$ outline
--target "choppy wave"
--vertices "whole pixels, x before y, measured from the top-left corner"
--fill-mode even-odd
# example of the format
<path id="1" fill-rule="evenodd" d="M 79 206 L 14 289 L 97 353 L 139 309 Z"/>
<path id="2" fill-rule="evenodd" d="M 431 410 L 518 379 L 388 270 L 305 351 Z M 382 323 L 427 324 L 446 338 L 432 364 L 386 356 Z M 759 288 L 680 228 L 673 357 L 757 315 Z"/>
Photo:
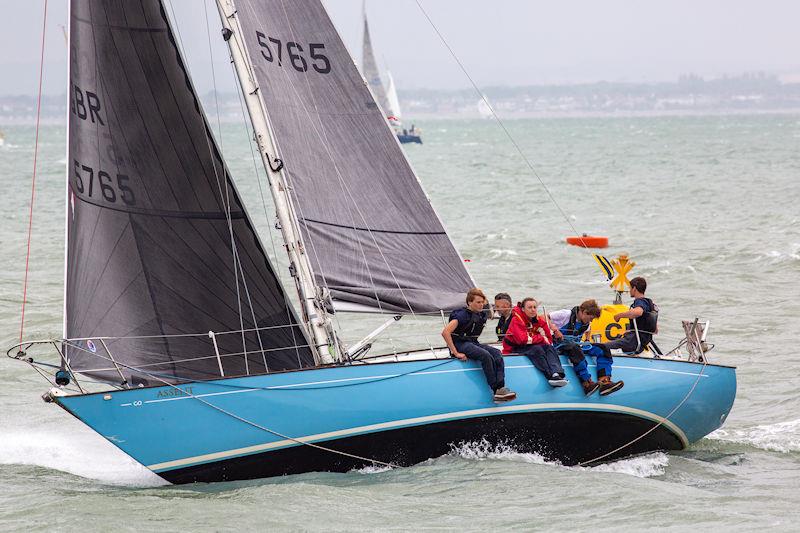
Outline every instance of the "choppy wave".
<path id="1" fill-rule="evenodd" d="M 800 418 L 795 420 L 764 425 L 759 425 L 751 428 L 737 429 L 720 429 L 710 434 L 707 438 L 723 441 L 746 444 L 765 450 L 787 453 L 800 451 Z"/>
<path id="2" fill-rule="evenodd" d="M 765 260 L 774 265 L 780 264 L 791 263 L 798 261 L 800 261 L 800 245 L 795 245 L 794 249 L 790 251 L 785 251 L 773 250 L 761 254 L 757 256 L 756 261 L 761 261 Z"/>
<path id="3" fill-rule="evenodd" d="M 594 471 L 619 473 L 644 478 L 659 476 L 664 475 L 669 464 L 669 456 L 665 453 L 659 452 L 649 454 L 620 460 L 610 463 L 602 464 L 589 468 Z"/>
<path id="4" fill-rule="evenodd" d="M 75 437 L 40 431 L 22 431 L 3 435 L 0 441 L 0 464 L 40 466 L 111 484 L 142 487 L 166 485 L 166 482 L 129 457 L 94 440 L 82 439 L 76 442 Z"/>

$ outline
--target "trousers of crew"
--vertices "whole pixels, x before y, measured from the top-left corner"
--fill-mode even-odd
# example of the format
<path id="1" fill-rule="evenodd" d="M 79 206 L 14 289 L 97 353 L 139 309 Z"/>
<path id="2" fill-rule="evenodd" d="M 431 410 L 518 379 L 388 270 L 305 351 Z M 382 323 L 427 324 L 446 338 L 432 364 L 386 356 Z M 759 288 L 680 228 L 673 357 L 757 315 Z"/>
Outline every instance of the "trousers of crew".
<path id="1" fill-rule="evenodd" d="M 607 347 L 608 343 L 604 344 L 598 343 L 593 343 L 591 344 L 585 344 L 581 346 L 584 355 L 587 355 L 596 357 L 597 373 L 598 378 L 605 376 L 611 376 L 612 372 L 613 359 L 608 348 Z"/>
<path id="2" fill-rule="evenodd" d="M 533 365 L 544 374 L 547 379 L 551 379 L 554 373 L 561 377 L 565 376 L 564 370 L 557 352 L 550 344 L 543 344 L 541 345 L 528 345 L 515 349 L 515 353 L 527 356 Z"/>
<path id="3" fill-rule="evenodd" d="M 591 381 L 591 376 L 588 370 L 588 364 L 584 355 L 584 352 L 580 344 L 570 341 L 566 341 L 556 345 L 556 350 L 558 354 L 565 355 L 567 356 L 581 382 Z"/>
<path id="4" fill-rule="evenodd" d="M 585 356 L 594 356 L 596 359 L 597 372 L 598 378 L 606 375 L 610 376 L 612 367 L 613 361 L 610 351 L 607 347 L 610 343 L 602 344 L 579 344 L 571 342 L 566 342 L 557 346 L 558 352 L 561 354 L 567 355 L 577 375 L 582 382 L 591 380 L 591 375 L 588 370 L 588 363 Z"/>
<path id="5" fill-rule="evenodd" d="M 504 377 L 504 362 L 502 354 L 499 349 L 470 340 L 454 340 L 454 344 L 457 350 L 462 353 L 469 359 L 477 361 L 481 364 L 486 380 L 493 392 L 505 386 Z"/>

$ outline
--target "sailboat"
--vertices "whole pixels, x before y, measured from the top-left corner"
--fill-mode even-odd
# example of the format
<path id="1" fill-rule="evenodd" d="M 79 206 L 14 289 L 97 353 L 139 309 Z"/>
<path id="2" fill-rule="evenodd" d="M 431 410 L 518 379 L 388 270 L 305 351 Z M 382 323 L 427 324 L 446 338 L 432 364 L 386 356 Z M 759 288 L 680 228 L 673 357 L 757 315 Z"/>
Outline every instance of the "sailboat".
<path id="1" fill-rule="evenodd" d="M 416 143 L 423 144 L 419 130 L 413 124 L 410 129 L 402 127 L 401 112 L 395 84 L 390 72 L 387 70 L 388 86 L 385 88 L 380 74 L 372 45 L 365 5 L 363 10 L 363 22 L 362 65 L 364 77 L 377 103 L 386 114 L 386 119 L 395 131 L 400 143 Z"/>
<path id="2" fill-rule="evenodd" d="M 11 356 L 47 371 L 38 349 L 59 358 L 44 400 L 59 406 L 153 472 L 173 484 L 259 478 L 314 471 L 342 472 L 368 465 L 405 466 L 447 453 L 457 443 L 483 440 L 539 453 L 567 464 L 612 459 L 653 450 L 682 450 L 721 425 L 731 408 L 736 388 L 735 368 L 706 361 L 647 357 L 618 357 L 614 377 L 626 380 L 625 388 L 610 396 L 586 397 L 576 382 L 555 391 L 523 356 L 506 357 L 507 383 L 519 393 L 516 401 L 496 405 L 476 362 L 456 360 L 442 347 L 371 356 L 368 349 L 381 328 L 357 344 L 345 347 L 332 319 L 336 312 L 384 313 L 387 328 L 404 316 L 438 315 L 459 306 L 474 282 L 319 0 L 217 0 L 222 26 L 267 176 L 292 279 L 283 288 L 211 131 L 161 0 L 71 0 L 69 19 L 69 102 L 64 319 L 62 338 L 24 341 L 8 350 Z M 289 291 L 298 294 L 298 311 L 291 304 Z"/>

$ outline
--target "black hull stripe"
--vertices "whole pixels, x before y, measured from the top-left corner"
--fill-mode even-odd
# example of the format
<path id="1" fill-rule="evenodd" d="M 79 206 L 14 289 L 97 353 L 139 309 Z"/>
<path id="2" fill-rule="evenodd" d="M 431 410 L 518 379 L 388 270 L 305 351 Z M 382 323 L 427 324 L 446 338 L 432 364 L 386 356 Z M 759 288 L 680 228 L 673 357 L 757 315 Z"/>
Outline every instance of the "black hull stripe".
<path id="1" fill-rule="evenodd" d="M 509 446 L 521 453 L 538 453 L 548 459 L 571 465 L 593 459 L 629 442 L 653 428 L 656 423 L 630 414 L 606 412 L 562 411 L 542 411 L 507 414 L 455 420 L 364 434 L 326 441 L 325 447 L 402 466 L 408 466 L 448 453 L 456 444 L 484 440 L 490 443 Z M 161 477 L 175 484 L 253 479 L 317 471 L 344 472 L 371 464 L 364 461 L 307 446 L 301 445 L 159 472 Z M 630 446 L 609 456 L 606 460 L 657 450 L 678 450 L 684 448 L 683 441 L 663 424 Z"/>

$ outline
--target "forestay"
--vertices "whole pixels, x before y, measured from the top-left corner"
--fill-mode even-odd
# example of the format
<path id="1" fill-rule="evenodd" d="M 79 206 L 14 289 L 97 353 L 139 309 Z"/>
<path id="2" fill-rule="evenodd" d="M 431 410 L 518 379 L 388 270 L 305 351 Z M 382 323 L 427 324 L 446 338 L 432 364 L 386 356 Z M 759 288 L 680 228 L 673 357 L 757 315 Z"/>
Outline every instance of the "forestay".
<path id="1" fill-rule="evenodd" d="M 386 122 L 319 0 L 240 0 L 236 2 L 239 20 L 279 153 L 285 164 L 283 172 L 318 286 L 328 287 L 334 300 L 392 312 L 431 312 L 463 305 L 464 293 L 474 284 Z"/>
<path id="2" fill-rule="evenodd" d="M 113 365 L 97 356 L 115 359 L 126 378 L 157 383 L 159 379 L 124 367 L 137 367 L 170 381 L 250 374 L 314 365 L 311 352 L 239 198 L 204 117 L 160 1 L 72 0 L 70 24 L 70 78 L 69 169 L 67 219 L 68 249 L 66 278 L 65 337 L 85 339 L 66 343 L 66 354 L 74 370 L 111 369 L 88 373 L 110 380 L 121 380 Z M 262 330 L 216 336 L 220 359 L 209 335 L 173 336 L 184 334 L 255 329 Z"/>

